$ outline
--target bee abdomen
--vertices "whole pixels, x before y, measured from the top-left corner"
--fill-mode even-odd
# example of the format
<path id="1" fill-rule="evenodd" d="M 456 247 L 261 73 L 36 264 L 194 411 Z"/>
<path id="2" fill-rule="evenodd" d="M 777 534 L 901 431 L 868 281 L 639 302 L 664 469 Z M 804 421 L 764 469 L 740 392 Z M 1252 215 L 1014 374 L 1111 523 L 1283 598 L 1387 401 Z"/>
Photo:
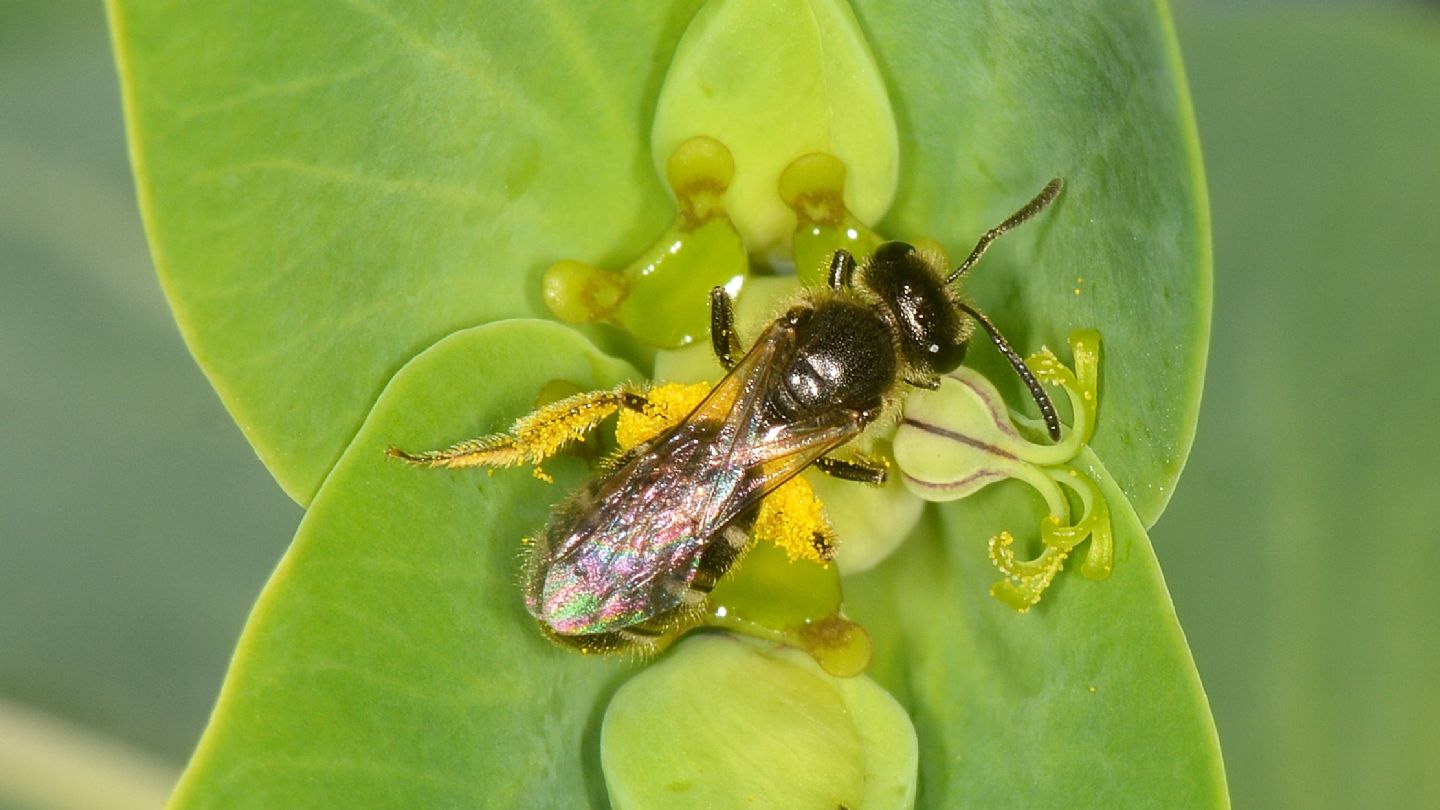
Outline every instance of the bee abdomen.
<path id="1" fill-rule="evenodd" d="M 735 563 L 747 547 L 750 540 L 748 528 L 742 525 L 732 524 L 721 531 L 719 537 L 707 547 L 700 559 L 694 576 L 689 585 L 691 592 L 700 594 L 695 604 L 702 602 Z"/>

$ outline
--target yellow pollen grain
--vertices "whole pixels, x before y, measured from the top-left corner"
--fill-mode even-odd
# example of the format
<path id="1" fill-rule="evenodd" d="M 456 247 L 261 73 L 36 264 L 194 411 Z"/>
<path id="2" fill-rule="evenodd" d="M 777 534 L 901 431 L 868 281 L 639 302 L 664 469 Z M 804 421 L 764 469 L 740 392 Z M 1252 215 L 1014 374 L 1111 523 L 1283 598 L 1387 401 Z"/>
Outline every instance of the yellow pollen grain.
<path id="1" fill-rule="evenodd" d="M 667 383 L 648 390 L 644 395 L 646 403 L 642 412 L 627 408 L 621 409 L 616 426 L 616 440 L 622 450 L 627 450 L 655 437 L 677 424 L 699 404 L 709 392 L 711 386 L 707 383 L 687 384 Z"/>
<path id="2" fill-rule="evenodd" d="M 769 494 L 762 502 L 753 531 L 758 539 L 772 543 L 785 551 L 791 561 L 806 559 L 818 562 L 824 562 L 813 542 L 818 533 L 828 537 L 833 533 L 821 503 L 808 482 L 797 476 Z"/>

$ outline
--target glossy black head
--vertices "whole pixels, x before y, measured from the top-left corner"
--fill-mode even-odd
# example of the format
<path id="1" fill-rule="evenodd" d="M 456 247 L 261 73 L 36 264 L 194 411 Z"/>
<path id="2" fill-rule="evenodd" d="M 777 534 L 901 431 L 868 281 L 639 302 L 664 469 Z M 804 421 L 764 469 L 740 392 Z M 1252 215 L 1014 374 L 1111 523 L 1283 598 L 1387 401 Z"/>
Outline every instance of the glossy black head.
<path id="1" fill-rule="evenodd" d="M 900 368 L 886 322 L 866 305 L 851 301 L 832 300 L 815 307 L 798 307 L 786 316 L 796 331 L 797 344 L 791 359 L 783 370 L 781 384 L 771 393 L 771 405 L 790 420 L 831 411 L 838 407 L 864 411 L 878 408 L 894 384 Z"/>
<path id="2" fill-rule="evenodd" d="M 912 245 L 901 242 L 889 242 L 881 245 L 861 270 L 861 283 L 875 294 L 891 312 L 898 327 L 905 359 L 911 365 L 934 373 L 943 374 L 958 368 L 965 356 L 969 328 L 954 301 L 945 279 L 948 268 L 935 268 Z"/>

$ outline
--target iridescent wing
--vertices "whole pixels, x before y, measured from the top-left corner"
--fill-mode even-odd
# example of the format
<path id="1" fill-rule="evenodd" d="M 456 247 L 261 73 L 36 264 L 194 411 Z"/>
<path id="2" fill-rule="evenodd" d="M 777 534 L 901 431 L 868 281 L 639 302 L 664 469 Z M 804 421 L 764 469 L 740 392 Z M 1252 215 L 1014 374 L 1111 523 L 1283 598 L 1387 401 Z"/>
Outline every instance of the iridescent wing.
<path id="1" fill-rule="evenodd" d="M 841 408 L 803 423 L 787 423 L 766 412 L 764 401 L 795 352 L 795 332 L 780 322 L 768 328 L 748 353 L 680 424 L 637 453 L 557 515 L 544 541 L 541 575 L 533 582 L 527 600 L 532 614 L 563 636 L 609 632 L 648 620 L 681 606 L 706 548 L 749 507 L 821 456 L 856 436 L 864 428 L 858 414 Z"/>

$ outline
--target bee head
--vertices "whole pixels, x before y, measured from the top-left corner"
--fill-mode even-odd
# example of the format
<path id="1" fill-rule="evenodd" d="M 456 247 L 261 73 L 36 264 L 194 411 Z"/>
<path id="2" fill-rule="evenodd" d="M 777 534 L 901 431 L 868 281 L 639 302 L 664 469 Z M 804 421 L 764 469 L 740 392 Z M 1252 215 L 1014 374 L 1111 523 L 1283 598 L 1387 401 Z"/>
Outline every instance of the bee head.
<path id="1" fill-rule="evenodd" d="M 962 363 L 971 326 L 959 310 L 945 278 L 948 268 L 936 266 L 936 262 L 906 242 L 888 242 L 880 245 L 861 270 L 861 283 L 876 295 L 893 317 L 898 328 L 902 351 L 908 365 L 930 373 L 942 374 L 952 371 Z"/>

